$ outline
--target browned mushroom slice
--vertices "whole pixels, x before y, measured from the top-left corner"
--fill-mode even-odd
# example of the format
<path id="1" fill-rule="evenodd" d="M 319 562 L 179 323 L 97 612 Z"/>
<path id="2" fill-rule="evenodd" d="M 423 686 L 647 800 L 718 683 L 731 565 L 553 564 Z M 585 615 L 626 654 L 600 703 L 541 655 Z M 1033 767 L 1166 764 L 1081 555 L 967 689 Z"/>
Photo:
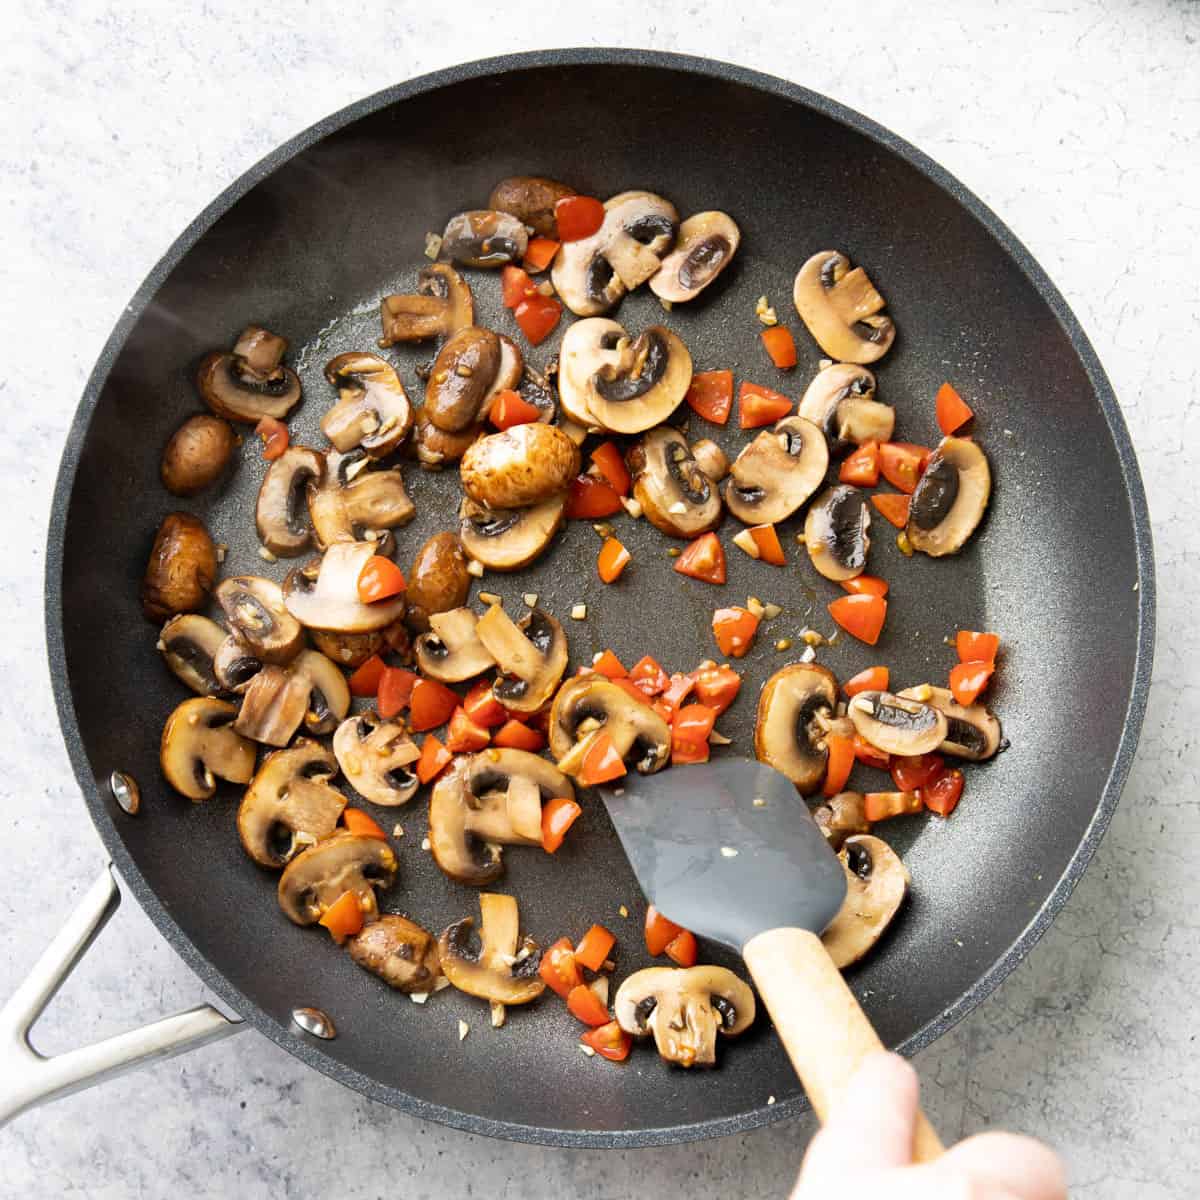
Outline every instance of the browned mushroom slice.
<path id="1" fill-rule="evenodd" d="M 471 577 L 467 568 L 468 561 L 458 537 L 453 532 L 440 532 L 429 538 L 418 551 L 413 561 L 407 580 L 405 621 L 412 629 L 423 632 L 429 628 L 429 619 L 432 614 L 445 612 L 464 606 L 469 593 Z"/>
<path id="2" fill-rule="evenodd" d="M 501 180 L 492 190 L 487 204 L 490 210 L 511 214 L 541 237 L 557 240 L 557 226 L 555 209 L 556 201 L 577 194 L 573 188 L 551 179 L 534 176 L 512 176 Z"/>
<path id="3" fill-rule="evenodd" d="M 370 542 L 337 542 L 328 548 L 322 558 L 290 571 L 283 585 L 283 597 L 288 613 L 303 626 L 345 633 L 365 633 L 391 626 L 403 616 L 405 602 L 403 594 L 367 605 L 358 596 L 358 581 L 363 569 L 376 550 Z"/>
<path id="4" fill-rule="evenodd" d="M 309 630 L 309 636 L 316 649 L 333 662 L 344 668 L 355 669 L 372 656 L 381 653 L 389 644 L 384 631 L 375 631 L 363 634 L 346 634 L 320 630 Z"/>
<path id="5" fill-rule="evenodd" d="M 371 711 L 349 717 L 339 726 L 333 740 L 333 749 L 346 779 L 358 794 L 373 803 L 387 807 L 402 806 L 414 796 L 420 783 L 411 768 L 421 754 L 403 724 L 384 720 Z"/>
<path id="6" fill-rule="evenodd" d="M 156 624 L 175 614 L 194 611 L 206 604 L 217 575 L 217 558 L 215 544 L 202 521 L 188 513 L 174 512 L 164 518 L 157 531 L 143 578 L 140 594 L 142 611 L 146 618 Z"/>
<path id="7" fill-rule="evenodd" d="M 833 359 L 849 363 L 864 364 L 876 361 L 890 349 L 895 337 L 895 327 L 890 317 L 881 313 L 886 303 L 861 267 L 851 270 L 847 257 L 835 250 L 822 250 L 810 257 L 801 268 L 795 279 L 793 297 L 796 309 L 822 350 Z"/>
<path id="8" fill-rule="evenodd" d="M 528 234 L 523 223 L 510 214 L 493 210 L 473 210 L 453 216 L 446 226 L 442 236 L 441 255 L 458 264 L 480 268 L 497 268 L 522 259 L 528 244 Z"/>
<path id="9" fill-rule="evenodd" d="M 535 712 L 551 697 L 567 666 L 568 647 L 560 622 L 540 608 L 534 608 L 519 621 L 514 623 L 499 604 L 493 604 L 478 622 L 475 634 L 493 657 L 502 674 L 493 685 L 494 696 L 505 708 L 522 713 Z"/>
<path id="10" fill-rule="evenodd" d="M 477 423 L 459 432 L 449 432 L 441 429 L 431 421 L 427 409 L 423 406 L 416 412 L 413 443 L 417 457 L 422 467 L 427 470 L 436 470 L 459 461 L 468 448 L 483 432 L 483 424 Z"/>
<path id="11" fill-rule="evenodd" d="M 160 477 L 165 488 L 173 494 L 180 496 L 193 496 L 214 482 L 223 474 L 236 446 L 235 434 L 227 422 L 211 414 L 197 414 L 188 418 L 175 430 L 163 451 L 160 466 Z"/>
<path id="12" fill-rule="evenodd" d="M 839 793 L 828 799 L 813 812 L 814 820 L 834 849 L 839 850 L 848 836 L 870 833 L 870 825 L 865 816 L 865 796 L 861 793 L 848 791 Z"/>
<path id="13" fill-rule="evenodd" d="M 427 993 L 433 990 L 441 974 L 438 946 L 435 938 L 419 925 L 405 917 L 386 913 L 347 940 L 346 947 L 355 963 L 376 975 L 391 987 L 403 993 Z"/>
<path id="14" fill-rule="evenodd" d="M 301 554 L 311 541 L 306 495 L 310 484 L 318 485 L 325 471 L 325 457 L 318 452 L 300 445 L 290 445 L 281 456 L 270 463 L 259 490 L 256 506 L 256 527 L 259 538 L 265 547 L 277 556 L 289 557 Z"/>
<path id="15" fill-rule="evenodd" d="M 667 721 L 647 703 L 640 703 L 622 689 L 599 674 L 577 676 L 565 682 L 555 695 L 549 722 L 549 747 L 552 755 L 562 763 L 582 738 L 603 727 L 623 760 L 643 774 L 654 773 L 668 764 L 671 748 L 671 733 Z"/>
<path id="16" fill-rule="evenodd" d="M 876 384 L 874 375 L 867 368 L 853 364 L 835 363 L 820 371 L 809 385 L 798 407 L 798 415 L 816 424 L 824 432 L 831 454 L 844 455 L 854 446 L 870 441 L 886 442 L 892 439 L 895 417 L 893 408 L 875 398 Z"/>
<path id="17" fill-rule="evenodd" d="M 826 738 L 835 728 L 838 692 L 836 679 L 828 669 L 815 663 L 785 666 L 769 678 L 760 694 L 755 732 L 755 749 L 758 759 L 785 774 L 804 796 L 816 792 L 824 778 L 828 754 Z"/>
<path id="18" fill-rule="evenodd" d="M 711 439 L 705 438 L 699 440 L 691 446 L 691 453 L 696 463 L 713 484 L 719 484 L 728 473 L 730 464 L 723 450 Z"/>
<path id="19" fill-rule="evenodd" d="M 217 778 L 241 784 L 249 783 L 254 771 L 256 750 L 252 742 L 240 736 L 233 727 L 238 709 L 232 704 L 211 697 L 194 697 L 183 702 L 170 714 L 163 730 L 160 746 L 160 762 L 165 778 L 174 789 L 193 801 L 203 801 L 215 794 Z"/>
<path id="20" fill-rule="evenodd" d="M 244 693 L 252 680 L 263 668 L 264 661 L 235 634 L 228 634 L 217 648 L 213 658 L 213 674 L 223 691 L 240 694 Z"/>
<path id="21" fill-rule="evenodd" d="M 628 459 L 633 476 L 633 493 L 649 522 L 670 536 L 690 539 L 715 528 L 720 522 L 722 507 L 719 493 L 690 450 L 684 437 L 678 430 L 660 427 L 645 434 L 629 452 Z"/>
<path id="22" fill-rule="evenodd" d="M 948 729 L 946 715 L 929 704 L 879 691 L 865 691 L 856 694 L 849 702 L 847 712 L 858 734 L 871 745 L 890 754 L 911 757 L 933 752 L 945 741 Z"/>
<path id="23" fill-rule="evenodd" d="M 295 372 L 282 366 L 282 357 L 287 347 L 287 340 L 258 327 L 250 326 L 239 338 L 233 353 L 214 351 L 204 357 L 197 371 L 197 385 L 203 399 L 217 415 L 239 422 L 255 424 L 264 417 L 283 420 L 301 399 L 301 384 Z"/>
<path id="24" fill-rule="evenodd" d="M 462 546 L 468 555 L 488 569 L 503 572 L 518 570 L 536 560 L 544 551 L 563 523 L 566 498 L 558 496 L 530 508 L 498 511 L 485 508 L 465 497 L 459 511 L 459 534 Z"/>
<path id="25" fill-rule="evenodd" d="M 195 614 L 183 614 L 171 618 L 163 627 L 158 640 L 158 647 L 168 667 L 177 678 L 198 695 L 211 696 L 220 694 L 225 688 L 215 675 L 214 658 L 227 636 L 226 631 L 208 618 Z"/>
<path id="26" fill-rule="evenodd" d="M 410 522 L 415 514 L 415 508 L 405 488 L 401 472 L 398 468 L 376 469 L 362 450 L 354 450 L 344 455 L 332 450 L 326 457 L 326 468 L 321 480 L 308 486 L 308 509 L 319 548 L 327 548 L 337 542 L 364 540 Z"/>
<path id="27" fill-rule="evenodd" d="M 370 920 L 377 912 L 375 889 L 389 887 L 395 877 L 398 865 L 395 854 L 387 842 L 376 837 L 337 832 L 295 856 L 286 866 L 279 880 L 277 895 L 281 909 L 295 924 L 304 926 L 317 923 L 328 909 L 347 892 L 352 892 L 358 899 L 365 916 Z"/>
<path id="28" fill-rule="evenodd" d="M 474 305 L 469 285 L 448 263 L 434 263 L 420 270 L 416 294 L 398 294 L 385 296 L 381 302 L 382 335 L 378 343 L 382 349 L 398 343 L 413 343 L 439 337 L 447 337 L 474 322 Z"/>
<path id="29" fill-rule="evenodd" d="M 495 660 L 477 636 L 478 616 L 469 607 L 461 607 L 447 612 L 432 614 L 429 619 L 431 631 L 419 636 L 414 645 L 418 665 L 423 675 L 445 683 L 461 682 L 473 678 L 495 665 Z"/>
<path id="30" fill-rule="evenodd" d="M 987 707 L 979 702 L 966 707 L 956 703 L 951 690 L 926 684 L 900 691 L 899 697 L 929 704 L 943 713 L 947 721 L 947 735 L 937 749 L 943 753 L 975 761 L 985 760 L 997 754 L 1002 741 L 1002 729 L 999 721 Z"/>
<path id="31" fill-rule="evenodd" d="M 371 458 L 381 458 L 393 452 L 405 439 L 413 423 L 413 409 L 396 370 L 385 360 L 371 353 L 351 352 L 337 355 L 325 366 L 325 377 L 338 389 L 339 400 L 321 419 L 321 430 L 337 450 L 344 453 L 360 446 Z"/>
<path id="32" fill-rule="evenodd" d="M 893 850 L 878 837 L 858 834 L 846 840 L 839 854 L 846 875 L 847 893 L 841 909 L 822 935 L 822 941 L 836 967 L 844 968 L 857 962 L 876 944 L 892 921 L 906 897 L 910 880 L 908 871 Z"/>
<path id="33" fill-rule="evenodd" d="M 838 582 L 856 577 L 865 571 L 870 540 L 868 533 L 870 518 L 865 492 L 846 484 L 837 484 L 824 491 L 808 510 L 804 525 L 805 546 L 812 564 L 822 576 Z"/>
<path id="34" fill-rule="evenodd" d="M 937 447 L 911 497 L 907 533 L 913 548 L 935 557 L 958 552 L 980 523 L 990 498 L 991 478 L 988 460 L 976 442 L 968 438 L 946 437 Z"/>
<path id="35" fill-rule="evenodd" d="M 674 206 L 662 196 L 650 192 L 634 190 L 617 194 L 606 201 L 604 221 L 599 235 L 604 243 L 604 256 L 625 288 L 631 291 L 650 278 L 660 269 L 663 259 L 675 244 L 679 228 L 678 213 Z"/>
<path id="36" fill-rule="evenodd" d="M 235 576 L 223 581 L 216 590 L 215 597 L 224 614 L 230 629 L 262 662 L 280 664 L 288 663 L 303 647 L 304 633 L 299 623 L 286 609 L 282 590 L 274 581 L 257 576 Z"/>
<path id="37" fill-rule="evenodd" d="M 650 280 L 650 288 L 659 298 L 672 303 L 682 303 L 692 300 L 719 275 L 732 260 L 740 243 L 740 232 L 735 222 L 723 211 L 705 211 L 689 217 L 679 227 L 675 249 L 663 259 L 660 267 Z"/>
<path id="38" fill-rule="evenodd" d="M 512 1006 L 528 1003 L 543 993 L 545 984 L 539 976 L 540 950 L 531 938 L 520 939 L 518 902 L 511 896 L 484 893 L 480 897 L 480 922 L 477 947 L 472 945 L 473 917 L 465 917 L 448 927 L 439 938 L 439 954 L 443 972 L 450 983 L 459 990 L 497 1004 Z"/>
<path id="39" fill-rule="evenodd" d="M 815 425 L 801 417 L 786 417 L 769 430 L 762 430 L 739 454 L 731 466 L 723 490 L 725 503 L 736 517 L 749 525 L 780 522 L 792 514 L 809 498 L 824 479 L 829 459 L 824 436 Z"/>
<path id="40" fill-rule="evenodd" d="M 477 326 L 471 326 L 458 331 L 445 342 L 435 359 L 426 389 L 423 410 L 432 423 L 446 432 L 459 433 L 475 425 L 486 418 L 485 401 L 489 396 L 493 381 L 501 369 L 502 353 L 500 340 L 494 332 Z"/>
<path id="41" fill-rule="evenodd" d="M 717 1033 L 732 1037 L 744 1032 L 754 1021 L 756 1008 L 753 992 L 747 984 L 727 968 L 711 965 L 699 965 L 688 968 L 651 967 L 640 970 L 627 978 L 618 989 L 614 1004 L 615 1017 L 621 1028 L 639 1038 L 653 1034 L 660 1057 L 686 1067 L 715 1065 Z"/>
<path id="42" fill-rule="evenodd" d="M 580 470 L 580 452 L 574 442 L 556 426 L 536 422 L 520 425 L 485 436 L 473 443 L 463 456 L 460 469 L 463 489 L 470 499 L 488 509 L 503 510 L 531 507 L 563 493 Z"/>
<path id="43" fill-rule="evenodd" d="M 285 747 L 303 720 L 308 707 L 309 685 L 305 679 L 294 674 L 289 668 L 267 664 L 253 676 L 246 688 L 234 728 L 243 736 L 266 745 Z"/>

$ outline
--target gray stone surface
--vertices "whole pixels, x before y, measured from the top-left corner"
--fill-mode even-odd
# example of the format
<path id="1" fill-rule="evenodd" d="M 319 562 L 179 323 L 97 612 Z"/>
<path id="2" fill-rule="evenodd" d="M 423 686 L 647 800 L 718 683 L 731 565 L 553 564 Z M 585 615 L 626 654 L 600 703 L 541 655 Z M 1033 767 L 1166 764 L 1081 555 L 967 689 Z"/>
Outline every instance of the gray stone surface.
<path id="1" fill-rule="evenodd" d="M 871 114 L 940 160 L 998 211 L 1050 271 L 1090 333 L 1120 395 L 1146 475 L 1159 557 L 1161 650 L 1141 750 L 1121 807 L 1094 864 L 1052 931 L 990 1001 L 919 1058 L 930 1114 L 947 1139 L 996 1124 L 1052 1139 L 1069 1157 L 1074 1195 L 1092 1200 L 1194 1196 L 1198 1189 L 1195 997 L 1199 981 L 1196 867 L 1200 634 L 1195 619 L 1200 563 L 1194 538 L 1200 427 L 1195 351 L 1200 340 L 1197 241 L 1200 230 L 1200 5 L 1182 0 L 1045 0 L 1037 4 L 958 3 L 803 6 L 650 0 L 552 12 L 546 4 L 392 4 L 172 5 L 10 0 L 0 54 L 6 108 L 0 149 L 2 289 L 0 495 L 4 540 L 0 585 L 7 630 L 0 641 L 1 827 L 6 883 L 0 894 L 0 995 L 7 995 L 97 870 L 103 858 L 61 748 L 44 665 L 41 594 L 46 518 L 61 442 L 88 371 L 128 296 L 196 210 L 272 147 L 332 110 L 398 79 L 461 60 L 552 43 L 640 45 L 714 55 L 789 77 Z M 596 1200 L 633 1195 L 783 1197 L 810 1129 L 794 1123 L 725 1141 L 618 1156 L 519 1147 L 471 1138 L 379 1108 L 304 1068 L 252 1033 L 27 1115 L 0 1135 L 2 1196 L 442 1197 L 586 1194 Z M 42 1025 L 39 1042 L 53 1050 L 195 1002 L 201 989 L 139 911 L 126 905 Z"/>

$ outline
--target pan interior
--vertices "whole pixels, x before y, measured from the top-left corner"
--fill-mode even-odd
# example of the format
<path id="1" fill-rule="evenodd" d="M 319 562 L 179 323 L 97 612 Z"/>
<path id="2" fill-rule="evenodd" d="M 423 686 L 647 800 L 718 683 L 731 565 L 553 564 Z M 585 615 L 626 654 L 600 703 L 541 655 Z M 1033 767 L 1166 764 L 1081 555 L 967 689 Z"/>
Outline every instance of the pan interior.
<path id="1" fill-rule="evenodd" d="M 120 767 L 141 783 L 142 815 L 130 821 L 96 790 L 88 803 L 140 895 L 157 897 L 167 933 L 231 1001 L 277 1040 L 376 1098 L 508 1136 L 631 1142 L 686 1137 L 764 1119 L 766 1098 L 797 1099 L 800 1088 L 766 1023 L 724 1050 L 721 1069 L 682 1077 L 646 1050 L 620 1069 L 581 1056 L 573 1023 L 556 1002 L 513 1013 L 503 1031 L 488 1029 L 486 1006 L 448 990 L 420 1008 L 352 965 L 322 934 L 290 926 L 274 904 L 273 881 L 240 851 L 233 826 L 235 791 L 195 807 L 168 792 L 155 763 L 162 720 L 185 693 L 163 669 L 137 605 L 138 584 L 156 524 L 174 507 L 199 513 L 230 550 L 224 571 L 283 575 L 257 558 L 251 511 L 264 465 L 249 438 L 232 481 L 215 495 L 177 502 L 157 482 L 158 451 L 181 418 L 201 408 L 191 380 L 197 359 L 255 320 L 289 336 L 306 392 L 292 440 L 322 446 L 316 423 L 334 396 L 320 370 L 334 353 L 375 347 L 379 295 L 413 288 L 426 235 L 458 210 L 482 206 L 494 181 L 509 173 L 544 172 L 600 197 L 635 186 L 663 191 L 684 214 L 724 208 L 744 232 L 738 259 L 704 298 L 665 317 L 689 344 L 697 369 L 732 368 L 736 375 L 799 395 L 821 357 L 791 310 L 791 277 L 810 252 L 837 247 L 867 267 L 901 332 L 878 372 L 881 395 L 897 407 L 897 437 L 935 441 L 932 396 L 947 377 L 970 399 L 997 483 L 983 530 L 957 559 L 903 558 L 886 523 L 875 520 L 870 569 L 892 582 L 888 626 L 878 648 L 843 643 L 819 656 L 841 678 L 881 661 L 901 684 L 943 679 L 954 657 L 943 639 L 959 627 L 999 630 L 1008 650 L 992 699 L 1013 745 L 991 765 L 968 771 L 966 798 L 951 821 L 899 820 L 884 830 L 913 872 L 913 899 L 889 941 L 852 979 L 885 1043 L 903 1044 L 970 993 L 1045 905 L 1092 825 L 1121 739 L 1135 673 L 1138 620 L 1134 526 L 1115 442 L 1077 349 L 1029 277 L 973 213 L 899 154 L 829 115 L 733 79 L 629 63 L 537 67 L 455 82 L 371 112 L 294 156 L 236 201 L 172 269 L 116 354 L 83 440 L 62 536 L 63 653 L 82 746 L 95 780 Z M 596 580 L 597 536 L 576 523 L 541 562 L 517 576 L 486 579 L 515 612 L 525 591 L 565 621 L 575 664 L 611 647 L 628 665 L 647 652 L 675 670 L 712 655 L 711 609 L 753 594 L 786 608 L 747 660 L 744 693 L 720 727 L 749 754 L 756 696 L 767 675 L 790 658 L 770 646 L 808 624 L 830 633 L 825 604 L 840 592 L 813 573 L 785 527 L 789 567 L 780 571 L 729 548 L 730 582 L 722 591 L 675 575 L 664 537 L 643 522 L 619 521 L 634 566 L 613 588 Z M 595 802 L 556 857 L 509 848 L 503 889 L 519 896 L 525 926 L 544 944 L 601 920 L 619 935 L 620 974 L 643 964 L 641 898 L 601 805 Z M 385 902 L 436 929 L 477 909 L 477 894 L 444 879 L 420 847 L 425 815 L 418 804 L 379 817 L 403 825 L 400 880 Z M 403 564 L 429 533 L 451 526 L 458 479 L 406 469 L 419 516 L 399 537 Z M 786 380 L 764 358 L 754 308 L 765 293 L 797 335 L 801 364 Z M 315 1004 L 334 1014 L 341 1036 L 318 1049 L 300 1044 L 286 1020 L 294 1005 Z M 471 273 L 481 324 L 515 334 L 494 274 Z M 652 296 L 636 294 L 615 314 L 632 332 L 665 318 Z M 426 350 L 387 352 L 415 399 Z M 735 449 L 745 436 L 692 420 L 691 432 Z M 540 367 L 555 354 L 555 340 L 528 356 Z M 589 605 L 586 622 L 565 619 L 579 602 Z"/>

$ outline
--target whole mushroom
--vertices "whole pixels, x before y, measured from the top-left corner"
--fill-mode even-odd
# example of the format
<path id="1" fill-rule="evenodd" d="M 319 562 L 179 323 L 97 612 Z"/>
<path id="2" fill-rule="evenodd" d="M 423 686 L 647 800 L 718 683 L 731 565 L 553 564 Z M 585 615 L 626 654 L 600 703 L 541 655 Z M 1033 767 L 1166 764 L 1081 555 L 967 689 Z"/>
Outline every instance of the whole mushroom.
<path id="1" fill-rule="evenodd" d="M 464 492 L 476 503 L 490 509 L 511 509 L 531 507 L 564 492 L 580 469 L 580 452 L 574 442 L 556 426 L 540 423 L 521 424 L 481 438 L 464 453 L 460 467 Z"/>
<path id="2" fill-rule="evenodd" d="M 233 453 L 236 443 L 234 432 L 227 422 L 212 414 L 197 414 L 188 418 L 175 430 L 163 451 L 160 466 L 160 477 L 165 488 L 172 494 L 185 497 L 194 495 L 211 485 L 222 475 Z"/>
<path id="3" fill-rule="evenodd" d="M 218 564 L 215 543 L 200 518 L 184 512 L 173 512 L 164 518 L 156 533 L 141 587 L 141 607 L 146 618 L 157 624 L 176 614 L 194 611 L 204 606 L 216 580 Z"/>

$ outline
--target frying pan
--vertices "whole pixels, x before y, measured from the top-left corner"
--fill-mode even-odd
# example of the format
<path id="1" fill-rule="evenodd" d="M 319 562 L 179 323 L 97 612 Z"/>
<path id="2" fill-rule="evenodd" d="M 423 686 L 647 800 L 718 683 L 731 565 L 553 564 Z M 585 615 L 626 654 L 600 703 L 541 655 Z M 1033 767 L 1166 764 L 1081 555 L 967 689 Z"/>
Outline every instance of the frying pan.
<path id="1" fill-rule="evenodd" d="M 1046 275 L 992 212 L 921 153 L 869 120 L 800 87 L 728 65 L 658 53 L 592 50 L 537 53 L 475 63 L 393 87 L 318 124 L 255 166 L 198 217 L 155 268 L 119 321 L 91 378 L 68 437 L 54 502 L 47 567 L 47 639 L 62 729 L 92 818 L 126 886 L 201 979 L 246 1022 L 312 1066 L 381 1102 L 473 1132 L 559 1145 L 638 1146 L 732 1133 L 802 1112 L 805 1100 L 766 1021 L 725 1051 L 719 1070 L 683 1075 L 644 1050 L 621 1070 L 583 1058 L 560 1005 L 538 1004 L 492 1032 L 483 1005 L 451 990 L 418 1007 L 354 966 L 324 937 L 281 918 L 268 877 L 240 851 L 233 828 L 235 789 L 195 806 L 170 793 L 156 768 L 159 729 L 184 692 L 161 665 L 136 597 L 154 528 L 176 506 L 199 513 L 229 549 L 225 572 L 284 573 L 257 558 L 251 510 L 264 465 L 250 444 L 226 487 L 182 506 L 158 485 L 158 452 L 176 423 L 200 406 L 191 381 L 196 361 L 253 319 L 288 335 L 305 390 L 292 440 L 320 445 L 316 422 L 332 397 L 320 368 L 334 353 L 375 344 L 378 296 L 413 286 L 426 231 L 485 199 L 495 179 L 517 171 L 550 174 L 598 196 L 637 186 L 665 192 L 685 214 L 713 207 L 735 214 L 745 237 L 736 262 L 699 301 L 669 314 L 700 368 L 732 368 L 739 377 L 781 386 L 758 346 L 755 299 L 765 293 L 792 327 L 791 277 L 811 251 L 838 247 L 865 266 L 887 299 L 901 336 L 878 370 L 881 392 L 898 410 L 898 437 L 935 440 L 931 397 L 948 377 L 971 399 L 997 481 L 990 513 L 966 551 L 952 560 L 905 559 L 877 523 L 871 567 L 893 583 L 888 626 L 877 649 L 843 642 L 820 656 L 842 679 L 877 660 L 908 684 L 943 677 L 953 657 L 942 638 L 959 626 L 1000 630 L 1008 651 L 992 698 L 1012 747 L 991 764 L 969 770 L 965 800 L 951 820 L 897 819 L 886 832 L 913 872 L 913 897 L 901 921 L 851 981 L 885 1042 L 911 1054 L 976 1006 L 1029 950 L 1069 895 L 1109 821 L 1134 751 L 1148 689 L 1153 639 L 1153 570 L 1146 502 L 1126 429 L 1093 348 Z M 710 655 L 714 588 L 673 574 L 664 538 L 644 522 L 621 521 L 634 569 L 613 589 L 595 582 L 596 535 L 576 523 L 521 577 L 489 576 L 485 586 L 511 600 L 531 591 L 556 615 L 587 602 L 587 621 L 566 621 L 575 663 L 608 646 L 628 663 L 649 652 L 673 670 Z M 622 971 L 640 966 L 642 900 L 602 807 L 594 803 L 556 857 L 509 848 L 504 886 L 519 896 L 524 926 L 543 943 L 601 920 L 619 933 Z M 750 747 L 756 693 L 767 675 L 790 658 L 771 644 L 807 624 L 830 631 L 823 607 L 835 591 L 797 558 L 788 527 L 791 565 L 783 572 L 733 551 L 723 600 L 755 595 L 787 609 L 747 660 L 744 695 L 721 721 L 736 750 Z M 27 1060 L 25 1104 L 140 1059 L 238 1028 L 207 1007 L 75 1062 L 38 1084 L 57 1061 Z M 476 893 L 446 880 L 420 848 L 426 818 L 418 805 L 376 815 L 403 824 L 400 880 L 384 900 L 436 928 L 477 909 Z M 113 904 L 111 883 L 101 882 L 17 998 L 17 1038 Z M 433 531 L 450 526 L 458 480 L 407 468 L 419 516 L 400 536 L 402 561 Z M 507 330 L 496 277 L 471 273 L 482 324 Z M 290 1023 L 296 1005 L 317 1005 L 336 1020 L 338 1038 L 319 1042 Z M 634 295 L 615 314 L 633 331 L 664 317 L 651 296 Z M 123 813 L 106 784 L 114 768 L 140 783 L 140 815 Z M 795 394 L 817 368 L 820 351 L 800 332 L 801 365 L 782 387 Z M 389 352 L 415 396 L 421 351 Z M 554 356 L 554 340 L 529 356 L 539 366 Z M 742 439 L 729 428 L 714 435 L 729 450 Z"/>

